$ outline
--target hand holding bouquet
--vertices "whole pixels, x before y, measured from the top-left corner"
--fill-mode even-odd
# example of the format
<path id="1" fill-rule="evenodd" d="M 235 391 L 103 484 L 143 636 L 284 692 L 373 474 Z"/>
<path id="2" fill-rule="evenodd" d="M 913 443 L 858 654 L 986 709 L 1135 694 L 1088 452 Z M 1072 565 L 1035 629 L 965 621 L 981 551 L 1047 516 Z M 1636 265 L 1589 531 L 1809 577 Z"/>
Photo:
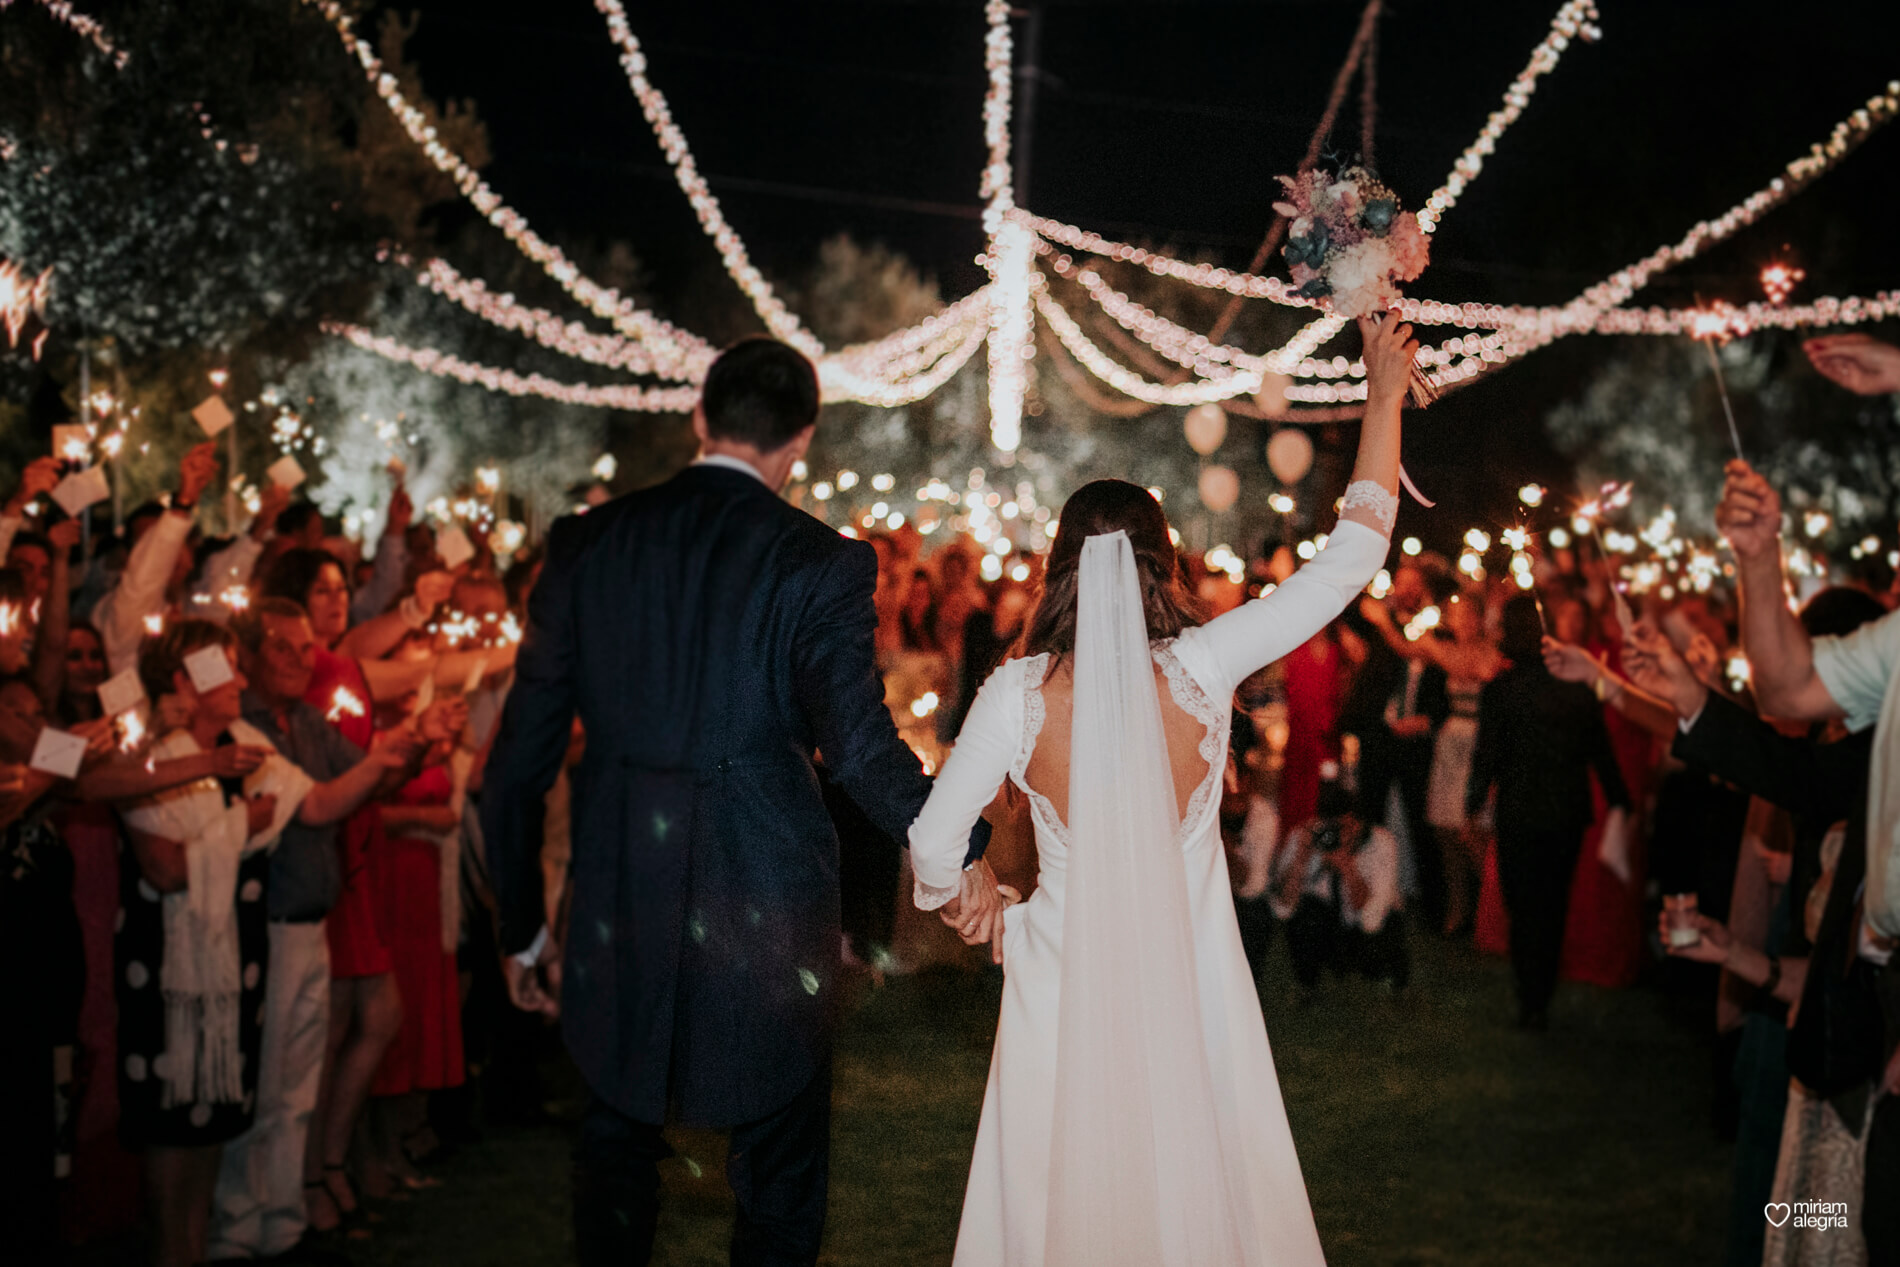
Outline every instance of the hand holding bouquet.
<path id="1" fill-rule="evenodd" d="M 1402 298 L 1400 284 L 1418 278 L 1429 261 L 1429 240 L 1414 215 L 1404 213 L 1395 194 L 1362 167 L 1349 167 L 1335 174 L 1316 169 L 1280 178 L 1287 198 L 1274 208 L 1292 222 L 1284 252 L 1300 294 L 1339 316 L 1352 318 L 1385 312 Z M 1410 388 L 1414 401 L 1424 407 L 1436 394 L 1415 365 Z"/>

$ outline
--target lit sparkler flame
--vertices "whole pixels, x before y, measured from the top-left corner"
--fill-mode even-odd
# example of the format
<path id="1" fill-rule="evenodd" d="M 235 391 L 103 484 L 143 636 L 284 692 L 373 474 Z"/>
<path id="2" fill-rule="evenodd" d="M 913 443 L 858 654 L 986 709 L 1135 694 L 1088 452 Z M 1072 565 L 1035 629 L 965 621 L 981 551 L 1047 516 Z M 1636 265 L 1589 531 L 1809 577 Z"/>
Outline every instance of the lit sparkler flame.
<path id="1" fill-rule="evenodd" d="M 120 734 L 119 750 L 126 753 L 136 752 L 143 744 L 147 736 L 147 729 L 140 713 L 136 708 L 118 716 L 116 726 Z"/>
<path id="2" fill-rule="evenodd" d="M 331 705 L 326 714 L 326 719 L 333 723 L 340 721 L 345 716 L 360 718 L 366 716 L 367 711 L 363 701 L 346 687 L 338 686 L 333 693 Z"/>
<path id="3" fill-rule="evenodd" d="M 219 598 L 225 607 L 234 614 L 247 612 L 251 605 L 251 595 L 246 587 L 239 585 L 234 585 L 221 592 Z"/>
<path id="4" fill-rule="evenodd" d="M 156 637 L 162 634 L 164 629 L 164 618 L 162 614 L 153 613 L 143 617 L 143 623 L 145 631 L 148 636 Z"/>
<path id="5" fill-rule="evenodd" d="M 1806 278 L 1804 270 L 1781 261 L 1764 266 L 1760 275 L 1760 282 L 1770 305 L 1780 306 L 1787 300 L 1795 286 Z"/>
<path id="6" fill-rule="evenodd" d="M 1726 342 L 1734 333 L 1731 311 L 1718 305 L 1714 308 L 1693 310 L 1690 316 L 1690 332 L 1695 339 L 1715 342 Z"/>
<path id="7" fill-rule="evenodd" d="M 0 261 L 0 318 L 6 325 L 10 346 L 15 346 L 28 318 L 43 311 L 50 287 L 51 266 L 31 280 L 12 261 Z"/>

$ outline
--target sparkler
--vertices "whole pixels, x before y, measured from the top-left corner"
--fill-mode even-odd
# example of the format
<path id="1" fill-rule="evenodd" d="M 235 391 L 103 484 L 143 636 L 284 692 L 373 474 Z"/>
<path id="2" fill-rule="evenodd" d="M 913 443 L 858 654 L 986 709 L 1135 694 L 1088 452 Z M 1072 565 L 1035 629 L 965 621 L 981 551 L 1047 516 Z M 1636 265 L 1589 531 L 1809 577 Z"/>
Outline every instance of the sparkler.
<path id="1" fill-rule="evenodd" d="M 1611 552 L 1598 522 L 1605 512 L 1628 507 L 1632 498 L 1633 485 L 1628 482 L 1619 484 L 1612 482 L 1604 485 L 1597 498 L 1579 507 L 1572 524 L 1580 531 L 1588 530 L 1594 536 L 1606 570 L 1608 584 L 1620 627 L 1625 630 L 1634 626 L 1634 619 L 1626 597 L 1618 587 L 1617 580 L 1610 563 Z"/>
<path id="2" fill-rule="evenodd" d="M 147 737 L 147 728 L 139 710 L 134 709 L 120 715 L 115 720 L 115 728 L 119 733 L 119 750 L 127 754 L 137 751 L 144 743 Z"/>
<path id="3" fill-rule="evenodd" d="M 1718 304 L 1707 310 L 1698 310 L 1693 314 L 1691 328 L 1692 336 L 1704 344 L 1715 376 L 1733 446 L 1738 459 L 1744 457 L 1735 418 L 1716 350 L 1717 340 L 1726 343 L 1732 334 L 1728 310 L 1722 305 Z"/>
<path id="4" fill-rule="evenodd" d="M 1787 300 L 1795 286 L 1805 278 L 1805 271 L 1783 262 L 1776 262 L 1763 267 L 1760 276 L 1760 283 L 1770 304 L 1779 307 Z"/>
<path id="5" fill-rule="evenodd" d="M 160 636 L 163 632 L 164 626 L 164 618 L 162 614 L 155 613 L 143 616 L 143 624 L 147 636 L 154 637 Z"/>
<path id="6" fill-rule="evenodd" d="M 53 270 L 50 266 L 31 280 L 12 261 L 0 261 L 0 320 L 4 320 L 11 346 L 17 347 L 19 337 L 29 316 L 39 315 L 43 311 L 50 287 L 50 281 Z"/>
<path id="7" fill-rule="evenodd" d="M 338 686 L 333 693 L 331 705 L 326 714 L 326 719 L 334 724 L 346 716 L 360 718 L 366 716 L 367 711 L 363 701 L 346 687 Z"/>

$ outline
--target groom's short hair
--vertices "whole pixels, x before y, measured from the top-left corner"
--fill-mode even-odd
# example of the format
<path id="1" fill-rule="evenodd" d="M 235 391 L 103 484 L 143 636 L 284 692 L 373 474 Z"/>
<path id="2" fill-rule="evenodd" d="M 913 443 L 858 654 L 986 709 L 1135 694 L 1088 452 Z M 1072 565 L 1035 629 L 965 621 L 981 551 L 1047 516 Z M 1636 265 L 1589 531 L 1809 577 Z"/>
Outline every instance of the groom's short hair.
<path id="1" fill-rule="evenodd" d="M 702 405 L 708 433 L 713 437 L 747 444 L 767 453 L 781 448 L 817 419 L 820 401 L 817 376 L 811 362 L 794 347 L 762 335 L 742 339 L 725 349 L 709 368 L 702 391 Z"/>

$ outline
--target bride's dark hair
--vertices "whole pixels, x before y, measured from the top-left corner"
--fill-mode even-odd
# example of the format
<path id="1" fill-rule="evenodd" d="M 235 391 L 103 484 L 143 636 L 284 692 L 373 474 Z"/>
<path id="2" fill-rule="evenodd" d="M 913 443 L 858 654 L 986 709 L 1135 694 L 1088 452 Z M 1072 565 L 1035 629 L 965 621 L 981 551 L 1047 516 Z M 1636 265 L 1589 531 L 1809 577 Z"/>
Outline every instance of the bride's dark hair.
<path id="1" fill-rule="evenodd" d="M 1031 656 L 1049 651 L 1058 657 L 1073 653 L 1077 619 L 1078 575 L 1082 546 L 1088 537 L 1125 530 L 1133 548 L 1150 640 L 1170 638 L 1203 621 L 1200 605 L 1186 584 L 1161 505 L 1145 488 L 1119 479 L 1094 481 L 1077 490 L 1061 509 L 1058 534 L 1049 554 L 1034 610 L 1026 626 L 1018 654 Z"/>

